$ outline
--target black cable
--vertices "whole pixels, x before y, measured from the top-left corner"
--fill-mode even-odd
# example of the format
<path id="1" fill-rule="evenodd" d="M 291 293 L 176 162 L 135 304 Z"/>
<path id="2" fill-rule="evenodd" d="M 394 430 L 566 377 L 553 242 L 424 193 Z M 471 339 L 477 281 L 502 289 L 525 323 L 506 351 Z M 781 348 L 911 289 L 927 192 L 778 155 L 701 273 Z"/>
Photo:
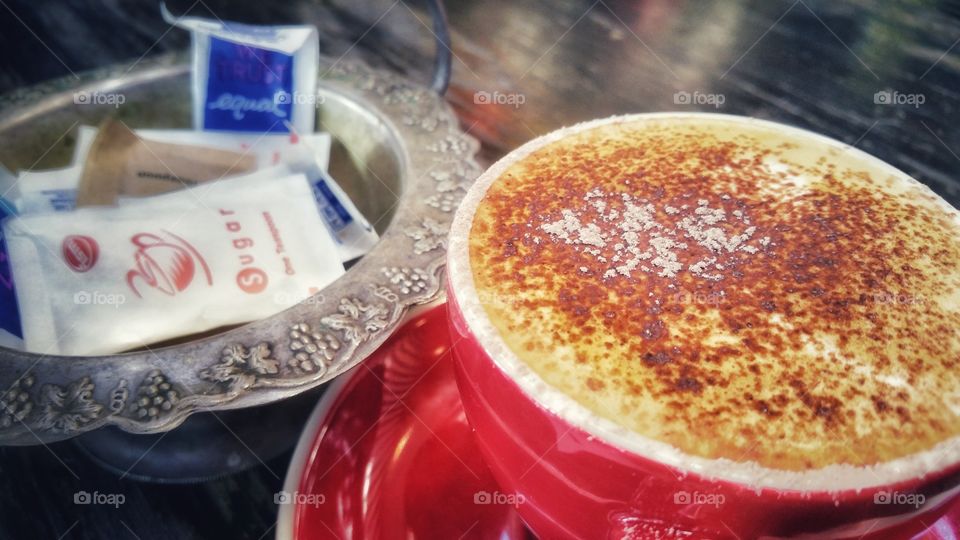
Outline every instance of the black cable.
<path id="1" fill-rule="evenodd" d="M 446 15 L 442 0 L 425 0 L 429 12 L 432 19 L 433 32 L 435 36 L 436 47 L 434 67 L 431 88 L 440 95 L 444 94 L 448 87 L 451 75 L 452 54 L 450 37 Z"/>

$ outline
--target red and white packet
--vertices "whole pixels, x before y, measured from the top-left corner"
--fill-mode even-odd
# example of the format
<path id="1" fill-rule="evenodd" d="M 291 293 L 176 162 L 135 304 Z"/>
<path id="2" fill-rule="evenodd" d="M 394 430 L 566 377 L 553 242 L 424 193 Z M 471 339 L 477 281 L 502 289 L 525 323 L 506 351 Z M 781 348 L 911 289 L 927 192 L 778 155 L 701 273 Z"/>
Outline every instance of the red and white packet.
<path id="1" fill-rule="evenodd" d="M 13 217 L 3 222 L 21 313 L 26 350 L 45 354 L 92 355 L 126 351 L 177 337 L 263 318 L 300 302 L 341 276 L 344 271 L 335 243 L 325 231 L 310 186 L 303 174 L 276 177 L 276 168 L 220 182 L 237 182 L 235 190 L 214 189 L 208 197 L 201 186 L 154 197 L 131 206 L 82 208 L 74 212 Z"/>

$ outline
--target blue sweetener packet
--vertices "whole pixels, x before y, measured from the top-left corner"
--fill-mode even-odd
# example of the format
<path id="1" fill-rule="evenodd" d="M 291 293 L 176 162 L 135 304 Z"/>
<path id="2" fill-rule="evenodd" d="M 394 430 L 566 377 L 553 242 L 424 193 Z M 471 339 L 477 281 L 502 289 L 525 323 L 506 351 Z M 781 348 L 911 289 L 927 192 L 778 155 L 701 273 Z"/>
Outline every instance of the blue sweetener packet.
<path id="1" fill-rule="evenodd" d="M 313 133 L 316 111 L 319 49 L 317 28 L 310 25 L 282 26 L 259 26 L 193 17 L 174 17 L 162 3 L 161 11 L 167 23 L 192 31 L 192 86 L 194 127 L 201 130 L 267 133 Z"/>
<path id="2" fill-rule="evenodd" d="M 346 262 L 363 256 L 375 246 L 380 238 L 371 224 L 367 221 L 338 183 L 329 176 L 326 171 L 315 163 L 301 164 L 294 163 L 290 167 L 305 175 L 312 188 L 320 215 L 335 241 L 342 261 Z"/>
<path id="3" fill-rule="evenodd" d="M 0 346 L 14 346 L 22 337 L 22 329 L 6 241 L 0 229 Z M 0 196 L 0 222 L 15 215 L 14 205 Z"/>

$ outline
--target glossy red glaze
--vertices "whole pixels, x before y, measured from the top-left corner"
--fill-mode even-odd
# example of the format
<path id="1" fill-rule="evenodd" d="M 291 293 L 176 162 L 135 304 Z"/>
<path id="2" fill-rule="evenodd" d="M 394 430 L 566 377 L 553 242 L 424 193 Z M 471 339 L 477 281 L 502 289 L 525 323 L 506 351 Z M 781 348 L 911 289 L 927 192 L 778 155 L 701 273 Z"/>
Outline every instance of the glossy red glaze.
<path id="1" fill-rule="evenodd" d="M 702 478 L 612 446 L 553 414 L 528 395 L 497 366 L 467 326 L 456 302 L 456 292 L 448 289 L 448 309 L 455 353 L 457 381 L 468 419 L 476 432 L 480 450 L 504 492 L 523 496 L 518 510 L 529 527 L 544 539 L 567 538 L 675 538 L 712 539 L 776 537 L 830 531 L 824 538 L 904 539 L 955 539 L 960 528 L 960 504 L 955 487 L 960 481 L 960 467 L 955 466 L 924 479 L 855 492 L 827 493 L 763 490 Z M 888 491 L 901 495 L 922 494 L 927 502 L 921 506 L 878 504 L 874 501 Z"/>
<path id="2" fill-rule="evenodd" d="M 476 448 L 471 430 L 465 418 L 453 374 L 445 312 L 441 305 L 413 319 L 372 356 L 347 376 L 315 430 L 308 435 L 312 440 L 296 493 L 298 503 L 293 512 L 293 537 L 300 540 L 361 538 L 398 539 L 451 538 L 504 540 L 526 538 L 526 532 L 511 505 L 477 503 L 477 498 L 498 489 Z"/>

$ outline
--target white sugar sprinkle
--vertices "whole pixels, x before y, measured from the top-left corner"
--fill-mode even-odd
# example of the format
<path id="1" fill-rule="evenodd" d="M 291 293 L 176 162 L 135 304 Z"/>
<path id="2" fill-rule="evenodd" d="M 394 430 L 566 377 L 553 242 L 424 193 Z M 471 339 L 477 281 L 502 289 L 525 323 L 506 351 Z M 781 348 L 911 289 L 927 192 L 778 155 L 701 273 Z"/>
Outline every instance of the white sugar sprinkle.
<path id="1" fill-rule="evenodd" d="M 606 244 L 600 229 L 598 225 L 594 223 L 591 223 L 579 229 L 579 237 L 578 239 L 580 243 L 600 247 L 604 247 Z"/>
<path id="2" fill-rule="evenodd" d="M 630 277 L 636 270 L 672 279 L 685 268 L 678 255 L 689 248 L 686 239 L 714 254 L 689 265 L 687 269 L 690 273 L 703 279 L 721 281 L 726 265 L 718 263 L 718 256 L 737 252 L 756 254 L 759 249 L 750 243 L 757 230 L 756 226 L 747 226 L 738 234 L 729 234 L 725 231 L 736 227 L 736 223 L 727 220 L 727 212 L 722 208 L 712 208 L 708 199 L 698 199 L 694 210 L 673 223 L 657 221 L 657 208 L 647 200 L 635 198 L 627 193 L 609 193 L 595 187 L 582 198 L 587 203 L 581 211 L 562 209 L 559 219 L 541 225 L 540 229 L 556 239 L 572 245 L 601 264 L 614 263 L 603 271 L 602 276 L 608 279 L 618 276 Z M 677 207 L 667 204 L 661 208 L 665 214 L 673 216 L 690 207 L 685 204 Z M 740 208 L 730 212 L 741 224 L 749 225 L 749 219 Z M 770 238 L 765 236 L 757 242 L 764 247 L 770 244 Z M 597 222 L 613 224 L 602 229 Z M 580 266 L 580 272 L 589 273 L 586 266 Z M 724 193 L 720 198 L 725 201 L 732 199 Z M 538 243 L 540 239 L 535 237 L 533 242 Z M 640 263 L 649 260 L 649 265 Z"/>

